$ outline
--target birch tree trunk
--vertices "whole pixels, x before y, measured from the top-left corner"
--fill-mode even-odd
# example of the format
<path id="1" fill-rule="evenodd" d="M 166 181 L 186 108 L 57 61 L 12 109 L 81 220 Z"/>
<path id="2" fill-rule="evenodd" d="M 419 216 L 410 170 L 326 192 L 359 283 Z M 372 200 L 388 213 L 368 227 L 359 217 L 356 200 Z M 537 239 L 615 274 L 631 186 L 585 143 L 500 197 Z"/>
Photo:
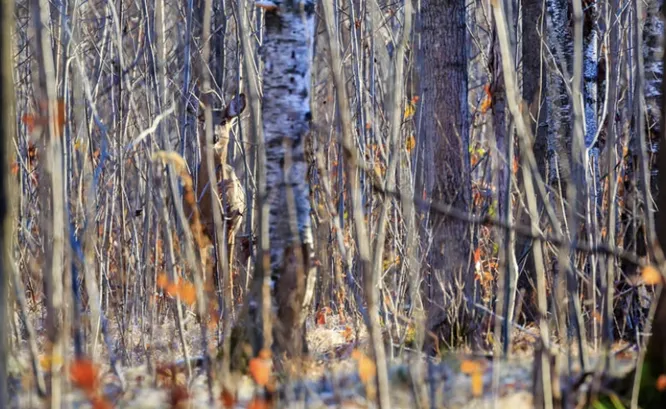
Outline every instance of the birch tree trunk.
<path id="1" fill-rule="evenodd" d="M 648 117 L 647 118 L 650 139 L 658 139 L 661 131 L 662 101 L 662 93 L 663 69 L 664 65 L 663 61 L 659 58 L 664 49 L 662 39 L 664 31 L 664 24 L 660 12 L 660 8 L 663 7 L 663 0 L 647 0 L 645 4 L 646 19 L 643 31 L 644 45 L 643 49 L 645 76 L 644 90 Z"/>
<path id="2" fill-rule="evenodd" d="M 572 50 L 572 41 L 569 29 L 570 23 L 567 13 L 567 2 L 563 0 L 546 0 L 547 14 L 547 43 L 552 53 L 549 62 L 547 78 L 547 89 L 548 147 L 549 167 L 548 181 L 553 184 L 557 179 L 566 180 L 570 174 L 570 160 L 569 155 L 571 140 L 571 103 L 565 79 L 570 71 Z"/>
<path id="3" fill-rule="evenodd" d="M 421 76 L 423 87 L 423 133 L 419 138 L 431 140 L 434 150 L 434 185 L 432 197 L 434 201 L 448 204 L 461 211 L 469 212 L 471 203 L 470 191 L 469 134 L 469 123 L 467 101 L 468 89 L 465 12 L 465 2 L 460 0 L 449 1 L 425 0 L 422 4 L 422 37 L 425 59 Z M 442 335 L 457 337 L 464 336 L 461 323 L 469 324 L 469 320 L 461 318 L 471 312 L 469 305 L 474 302 L 477 291 L 471 270 L 470 255 L 471 238 L 469 226 L 459 220 L 439 216 L 433 217 L 432 226 L 433 241 L 429 258 L 432 269 L 429 314 L 426 328 L 435 331 L 443 330 Z"/>
<path id="4" fill-rule="evenodd" d="M 301 308 L 305 294 L 305 285 L 311 264 L 313 243 L 310 214 L 309 189 L 304 148 L 311 120 L 310 97 L 312 51 L 314 36 L 314 1 L 276 0 L 277 10 L 267 10 L 265 17 L 265 36 L 262 48 L 264 64 L 263 101 L 263 116 L 266 153 L 266 175 L 267 195 L 270 208 L 269 227 L 271 247 L 270 256 L 272 277 L 274 281 L 275 296 L 278 307 L 278 319 L 274 332 L 278 349 L 297 354 L 303 348 Z"/>

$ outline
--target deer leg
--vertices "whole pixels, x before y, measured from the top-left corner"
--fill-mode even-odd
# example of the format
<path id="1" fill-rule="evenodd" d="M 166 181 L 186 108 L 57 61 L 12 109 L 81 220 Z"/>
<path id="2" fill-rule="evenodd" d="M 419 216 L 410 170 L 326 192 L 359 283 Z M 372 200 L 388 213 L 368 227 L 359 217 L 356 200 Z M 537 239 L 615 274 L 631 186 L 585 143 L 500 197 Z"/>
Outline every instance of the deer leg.
<path id="1" fill-rule="evenodd" d="M 235 241 L 235 235 L 233 231 L 230 231 L 228 238 L 228 263 L 229 285 L 229 293 L 231 296 L 230 304 L 231 306 L 231 313 L 234 314 L 234 282 L 233 269 L 234 263 Z"/>

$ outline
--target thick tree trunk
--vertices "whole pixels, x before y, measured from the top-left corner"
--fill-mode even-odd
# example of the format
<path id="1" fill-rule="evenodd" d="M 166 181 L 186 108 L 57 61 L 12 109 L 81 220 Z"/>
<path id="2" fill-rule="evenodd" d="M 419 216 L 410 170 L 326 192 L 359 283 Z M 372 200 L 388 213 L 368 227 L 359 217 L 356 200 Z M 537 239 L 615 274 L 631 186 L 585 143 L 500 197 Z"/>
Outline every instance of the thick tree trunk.
<path id="1" fill-rule="evenodd" d="M 555 183 L 559 180 L 563 181 L 569 179 L 571 172 L 570 158 L 571 144 L 571 102 L 563 76 L 570 75 L 571 69 L 572 42 L 570 30 L 570 23 L 567 13 L 567 0 L 546 0 L 547 14 L 547 43 L 552 51 L 554 58 L 548 58 L 549 62 L 547 73 L 547 103 L 548 135 L 547 139 L 549 163 L 548 182 Z M 563 193 L 566 187 L 562 186 Z"/>
<path id="2" fill-rule="evenodd" d="M 424 0 L 422 4 L 422 39 L 425 58 L 421 80 L 423 87 L 423 129 L 420 139 L 430 139 L 435 153 L 433 166 L 434 182 L 432 197 L 434 201 L 445 203 L 465 212 L 470 211 L 470 168 L 468 146 L 469 119 L 467 105 L 468 85 L 465 13 L 465 1 L 450 1 Z M 470 267 L 470 253 L 471 239 L 469 226 L 461 221 L 436 215 L 432 222 L 433 240 L 429 259 L 432 269 L 429 314 L 427 325 L 430 330 L 444 329 L 453 339 L 462 334 L 461 324 L 471 322 L 462 318 L 462 314 L 471 313 L 477 290 Z"/>
<path id="3" fill-rule="evenodd" d="M 523 11 L 522 20 L 522 48 L 523 52 L 522 59 L 523 72 L 522 77 L 522 96 L 528 108 L 528 121 L 535 139 L 532 144 L 538 170 L 542 179 L 546 179 L 547 159 L 547 128 L 545 102 L 546 82 L 544 53 L 545 49 L 542 35 L 545 31 L 545 18 L 542 0 L 524 0 L 522 6 Z M 536 279 L 534 275 L 537 270 L 534 264 L 534 259 L 530 256 L 533 246 L 544 246 L 539 242 L 535 242 L 523 236 L 517 236 L 515 250 L 519 267 L 524 266 L 518 280 L 518 290 L 525 291 L 524 304 L 521 309 L 527 320 L 536 320 L 538 313 L 535 286 Z M 531 223 L 527 209 L 521 207 L 516 215 L 517 223 L 521 225 L 527 225 Z M 525 192 L 522 172 L 517 172 L 518 192 Z M 525 204 L 525 198 L 519 202 Z"/>
<path id="4" fill-rule="evenodd" d="M 0 20 L 4 23 L 0 38 L 0 53 L 3 62 L 0 73 L 0 98 L 4 107 L 2 120 L 0 124 L 0 167 L 2 171 L 0 178 L 0 219 L 2 223 L 2 233 L 0 245 L 0 294 L 0 324 L 5 330 L 0 337 L 0 407 L 9 407 L 9 386 L 7 368 L 9 353 L 10 320 L 13 315 L 9 313 L 12 305 L 9 295 L 9 278 L 12 273 L 11 263 L 13 228 L 12 229 L 11 198 L 9 184 L 13 179 L 9 170 L 9 154 L 14 136 L 14 109 L 14 83 L 12 73 L 13 69 L 11 29 L 14 18 L 13 14 L 14 2 L 10 0 L 4 0 L 0 6 Z"/>
<path id="5" fill-rule="evenodd" d="M 304 150 L 305 138 L 309 137 L 309 128 L 311 117 L 310 102 L 311 66 L 314 35 L 314 1 L 305 1 L 301 11 L 299 2 L 291 0 L 275 1 L 278 6 L 278 10 L 267 10 L 265 17 L 265 37 L 263 45 L 264 75 L 263 116 L 266 150 L 266 170 L 267 194 L 270 207 L 269 227 L 271 247 L 271 270 L 275 285 L 275 297 L 278 304 L 278 321 L 275 328 L 275 340 L 279 349 L 297 353 L 303 348 L 301 308 L 305 294 L 305 285 L 312 255 L 313 241 L 310 216 L 309 188 Z"/>

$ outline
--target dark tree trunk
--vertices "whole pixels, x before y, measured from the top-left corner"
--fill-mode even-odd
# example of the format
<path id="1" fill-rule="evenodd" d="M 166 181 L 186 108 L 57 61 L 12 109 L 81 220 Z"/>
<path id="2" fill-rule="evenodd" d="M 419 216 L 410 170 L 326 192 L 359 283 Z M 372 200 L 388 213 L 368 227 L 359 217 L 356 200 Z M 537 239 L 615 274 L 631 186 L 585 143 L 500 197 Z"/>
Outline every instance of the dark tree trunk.
<path id="1" fill-rule="evenodd" d="M 542 54 L 543 47 L 541 33 L 545 32 L 545 17 L 543 13 L 543 2 L 539 0 L 524 0 L 522 4 L 523 9 L 522 24 L 523 54 L 522 58 L 523 72 L 522 78 L 523 82 L 522 96 L 528 108 L 530 127 L 535 138 L 532 144 L 538 170 L 542 178 L 546 179 L 547 160 L 547 132 L 546 111 L 544 103 L 546 84 L 544 72 L 545 66 Z M 520 269 L 522 265 L 522 275 L 519 272 L 518 289 L 525 292 L 523 299 L 524 304 L 521 309 L 529 321 L 537 319 L 537 305 L 534 274 L 536 270 L 533 258 L 529 256 L 532 246 L 542 244 L 519 235 L 516 240 L 516 256 Z M 529 214 L 526 209 L 521 208 L 516 216 L 517 223 L 523 225 L 530 225 Z M 517 172 L 518 191 L 523 193 L 522 184 L 522 172 Z"/>
<path id="2" fill-rule="evenodd" d="M 422 4 L 422 35 L 424 59 L 421 81 L 423 85 L 423 129 L 420 138 L 429 140 L 432 144 L 434 155 L 431 170 L 434 174 L 433 201 L 445 203 L 465 212 L 470 211 L 470 168 L 468 147 L 469 125 L 467 102 L 468 89 L 465 12 L 465 1 L 424 0 Z M 470 255 L 471 239 L 469 227 L 465 222 L 436 215 L 432 222 L 433 241 L 429 257 L 431 268 L 430 297 L 428 329 L 435 331 L 446 330 L 442 333 L 457 341 L 459 336 L 464 336 L 462 325 L 471 321 L 461 318 L 472 311 L 471 307 L 477 291 L 470 265 Z"/>
<path id="3" fill-rule="evenodd" d="M 13 67 L 11 32 L 11 27 L 14 22 L 13 11 L 14 2 L 10 0 L 4 0 L 0 7 L 0 20 L 3 24 L 4 29 L 0 32 L 0 56 L 2 56 L 2 65 L 0 69 L 0 96 L 2 103 L 5 108 L 0 123 L 0 155 L 2 174 L 0 178 L 0 219 L 2 223 L 2 235 L 0 259 L 0 326 L 5 329 L 0 337 L 0 407 L 9 407 L 9 397 L 7 368 L 10 330 L 9 312 L 11 304 L 9 297 L 9 277 L 11 273 L 12 223 L 9 186 L 12 176 L 9 170 L 8 155 L 11 150 L 13 136 L 14 112 L 12 108 L 14 104 L 14 84 L 12 75 Z"/>

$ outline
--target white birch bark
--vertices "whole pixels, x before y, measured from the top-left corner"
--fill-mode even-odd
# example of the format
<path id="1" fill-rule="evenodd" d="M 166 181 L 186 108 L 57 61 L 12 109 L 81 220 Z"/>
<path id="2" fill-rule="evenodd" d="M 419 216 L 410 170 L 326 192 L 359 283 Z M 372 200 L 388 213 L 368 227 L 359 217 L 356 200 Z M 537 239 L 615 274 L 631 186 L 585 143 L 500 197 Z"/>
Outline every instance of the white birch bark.
<path id="1" fill-rule="evenodd" d="M 267 11 L 265 17 L 265 36 L 262 48 L 262 56 L 265 63 L 263 81 L 263 117 L 266 152 L 266 170 L 267 194 L 270 207 L 269 225 L 271 248 L 271 271 L 279 272 L 283 265 L 284 250 L 293 240 L 295 233 L 290 231 L 287 213 L 287 189 L 293 189 L 298 236 L 298 241 L 311 246 L 313 241 L 311 227 L 309 193 L 304 147 L 304 142 L 309 133 L 311 68 L 314 27 L 314 1 L 283 0 L 274 2 L 278 7 L 276 11 Z M 291 164 L 289 169 L 284 168 L 286 150 L 285 141 L 290 148 Z"/>

